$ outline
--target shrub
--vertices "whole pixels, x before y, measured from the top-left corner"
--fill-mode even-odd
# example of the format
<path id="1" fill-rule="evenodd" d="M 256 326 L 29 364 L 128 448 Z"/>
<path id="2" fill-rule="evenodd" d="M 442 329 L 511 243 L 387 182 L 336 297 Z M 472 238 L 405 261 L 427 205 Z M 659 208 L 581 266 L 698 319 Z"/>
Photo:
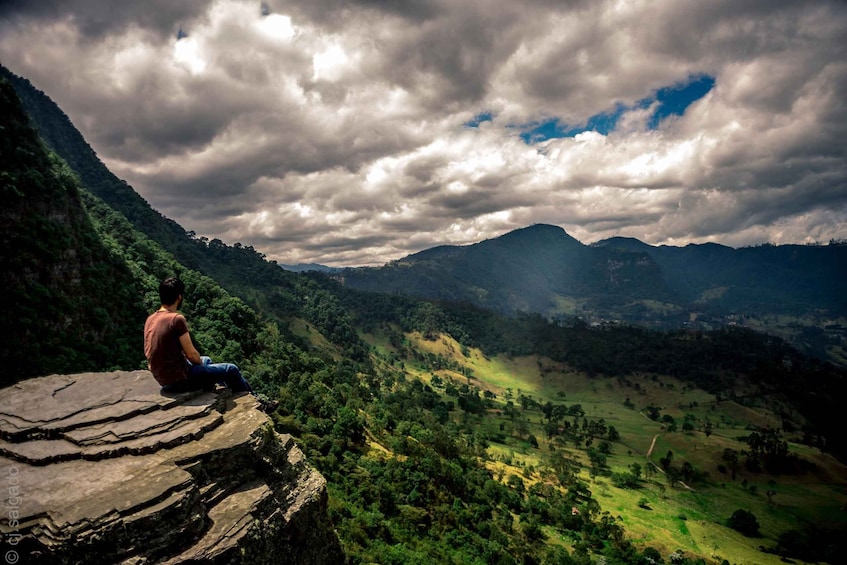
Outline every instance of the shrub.
<path id="1" fill-rule="evenodd" d="M 633 489 L 639 488 L 640 486 L 638 479 L 633 473 L 627 472 L 621 473 L 613 473 L 611 476 L 612 483 L 618 488 Z"/>

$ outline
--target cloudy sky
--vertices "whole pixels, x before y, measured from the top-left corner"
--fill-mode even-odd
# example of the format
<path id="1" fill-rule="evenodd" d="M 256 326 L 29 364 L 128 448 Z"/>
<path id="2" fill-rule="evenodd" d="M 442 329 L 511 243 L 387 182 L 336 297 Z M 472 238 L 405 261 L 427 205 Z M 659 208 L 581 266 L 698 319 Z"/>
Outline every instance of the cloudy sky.
<path id="1" fill-rule="evenodd" d="M 847 239 L 847 2 L 815 0 L 641 1 L 326 0 L 282 1 L 205 0 L 126 2 L 103 0 L 5 0 L 0 3 L 0 62 L 54 98 L 113 172 L 130 183 L 156 209 L 201 236 L 250 245 L 283 263 L 316 262 L 332 265 L 376 265 L 434 245 L 472 243 L 539 222 L 559 225 L 585 244 L 615 235 L 631 236 L 654 245 L 712 241 L 734 246 Z"/>

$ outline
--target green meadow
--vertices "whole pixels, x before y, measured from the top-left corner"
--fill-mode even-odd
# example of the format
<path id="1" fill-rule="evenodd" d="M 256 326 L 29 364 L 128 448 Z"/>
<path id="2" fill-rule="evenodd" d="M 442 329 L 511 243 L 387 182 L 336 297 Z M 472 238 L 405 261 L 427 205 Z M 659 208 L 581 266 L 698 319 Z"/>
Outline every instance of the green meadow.
<path id="1" fill-rule="evenodd" d="M 513 475 L 520 477 L 528 487 L 539 482 L 549 482 L 548 461 L 553 450 L 564 450 L 583 465 L 580 472 L 602 509 L 623 526 L 633 543 L 653 546 L 665 554 L 678 550 L 700 557 L 710 563 L 775 564 L 782 560 L 778 555 L 761 551 L 759 547 L 774 547 L 781 532 L 808 526 L 843 528 L 847 519 L 847 467 L 820 450 L 797 442 L 798 434 L 786 434 L 790 451 L 809 464 L 803 473 L 774 475 L 737 468 L 734 480 L 722 457 L 726 449 L 742 453 L 749 447 L 743 440 L 754 429 L 781 426 L 778 415 L 767 399 L 727 400 L 716 400 L 714 395 L 665 375 L 640 375 L 624 378 L 589 377 L 558 363 L 535 357 L 487 357 L 478 350 L 465 348 L 446 335 L 429 341 L 417 332 L 405 335 L 406 350 L 446 358 L 452 368 L 433 370 L 411 357 L 404 359 L 406 375 L 433 384 L 435 389 L 444 392 L 443 383 L 475 387 L 494 401 L 490 409 L 472 423 L 480 437 L 486 438 L 487 467 L 503 482 Z M 599 473 L 592 471 L 586 446 L 547 437 L 540 405 L 547 403 L 582 406 L 585 420 L 601 420 L 619 433 L 606 458 L 607 469 Z M 760 527 L 760 537 L 746 537 L 728 526 L 726 521 L 738 508 L 754 513 Z M 698 478 L 690 483 L 668 481 L 660 462 L 670 451 L 676 464 L 688 463 L 696 470 Z M 644 471 L 638 488 L 620 488 L 614 485 L 610 474 L 626 472 L 635 463 Z M 399 353 L 379 337 L 368 337 L 380 357 Z M 521 408 L 521 395 L 538 402 L 536 406 Z M 655 421 L 649 417 L 649 407 L 657 408 L 662 417 Z M 569 543 L 551 534 L 547 543 Z M 739 381 L 737 391 L 742 398 L 748 389 Z M 457 408 L 451 416 L 459 421 L 463 414 Z M 507 411 L 507 403 L 518 410 Z"/>

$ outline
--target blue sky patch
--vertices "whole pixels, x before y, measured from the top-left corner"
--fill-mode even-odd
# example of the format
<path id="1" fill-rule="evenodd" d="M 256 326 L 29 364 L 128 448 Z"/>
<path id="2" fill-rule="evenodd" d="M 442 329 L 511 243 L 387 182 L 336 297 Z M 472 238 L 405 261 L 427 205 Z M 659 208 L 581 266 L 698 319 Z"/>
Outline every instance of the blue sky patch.
<path id="1" fill-rule="evenodd" d="M 489 111 L 480 113 L 475 116 L 469 121 L 463 124 L 465 127 L 476 128 L 482 123 L 486 121 L 491 121 L 493 118 L 493 113 Z"/>
<path id="2" fill-rule="evenodd" d="M 687 82 L 659 89 L 654 95 L 644 98 L 629 106 L 618 103 L 613 110 L 592 116 L 582 125 L 571 126 L 558 118 L 554 118 L 522 127 L 521 139 L 530 144 L 553 138 L 573 137 L 585 131 L 595 131 L 604 135 L 614 131 L 621 116 L 627 110 L 646 108 L 658 101 L 658 106 L 647 123 L 649 129 L 656 129 L 665 118 L 672 115 L 682 115 L 691 104 L 706 95 L 715 85 L 715 78 L 708 75 L 696 75 L 689 78 Z M 489 116 L 485 119 L 491 119 L 491 114 L 479 114 L 475 120 L 482 116 Z"/>
<path id="3" fill-rule="evenodd" d="M 651 129 L 655 129 L 662 120 L 671 115 L 682 115 L 687 108 L 694 102 L 705 96 L 715 86 L 715 79 L 707 75 L 701 75 L 690 79 L 686 84 L 663 88 L 657 91 L 654 99 L 660 103 L 647 125 Z"/>

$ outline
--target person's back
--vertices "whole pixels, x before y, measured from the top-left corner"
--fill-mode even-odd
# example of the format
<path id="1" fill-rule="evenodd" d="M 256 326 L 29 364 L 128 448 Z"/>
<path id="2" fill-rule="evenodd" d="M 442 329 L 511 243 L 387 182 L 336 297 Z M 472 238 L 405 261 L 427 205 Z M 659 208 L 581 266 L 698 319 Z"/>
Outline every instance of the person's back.
<path id="1" fill-rule="evenodd" d="M 213 390 L 217 383 L 223 383 L 234 392 L 253 392 L 236 365 L 229 363 L 213 363 L 209 357 L 200 355 L 192 341 L 185 317 L 178 312 L 182 304 L 185 284 L 175 276 L 166 279 L 160 284 L 159 291 L 161 307 L 146 319 L 144 331 L 144 350 L 148 363 L 148 367 L 164 392 L 177 393 L 200 389 Z"/>
<path id="2" fill-rule="evenodd" d="M 278 401 L 258 397 L 244 378 L 237 366 L 231 363 L 213 363 L 209 357 L 200 355 L 192 341 L 186 320 L 178 311 L 183 302 L 185 287 L 184 283 L 174 276 L 161 282 L 159 289 L 161 307 L 147 318 L 144 329 L 144 352 L 148 362 L 148 367 L 164 393 L 181 393 L 196 390 L 215 390 L 217 382 L 223 384 L 234 393 L 247 392 L 259 398 L 260 407 L 263 411 L 272 412 L 279 405 Z"/>
<path id="3" fill-rule="evenodd" d="M 185 319 L 181 314 L 164 310 L 158 310 L 147 318 L 144 328 L 144 352 L 148 362 L 148 366 L 157 382 L 163 386 L 171 385 L 186 378 L 188 370 L 188 366 L 179 337 L 188 332 L 188 327 Z"/>

